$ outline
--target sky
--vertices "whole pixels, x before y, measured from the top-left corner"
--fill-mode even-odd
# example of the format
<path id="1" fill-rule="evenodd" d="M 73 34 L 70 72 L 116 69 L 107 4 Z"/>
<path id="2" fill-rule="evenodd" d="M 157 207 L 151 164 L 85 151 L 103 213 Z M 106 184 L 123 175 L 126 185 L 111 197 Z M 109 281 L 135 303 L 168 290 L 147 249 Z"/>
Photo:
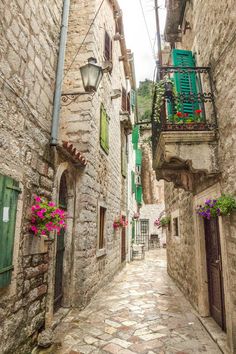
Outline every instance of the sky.
<path id="1" fill-rule="evenodd" d="M 127 48 L 131 50 L 134 54 L 135 67 L 137 84 L 147 78 L 153 80 L 155 66 L 154 51 L 157 52 L 157 43 L 155 39 L 156 35 L 156 28 L 154 4 L 154 0 L 118 0 L 123 13 L 123 18 L 125 31 L 125 35 Z M 165 18 L 165 7 L 164 9 L 165 0 L 159 0 L 158 2 L 159 8 L 159 15 L 161 34 L 164 30 Z M 141 6 L 140 1 L 143 7 L 148 29 L 150 36 L 150 41 L 146 28 Z"/>

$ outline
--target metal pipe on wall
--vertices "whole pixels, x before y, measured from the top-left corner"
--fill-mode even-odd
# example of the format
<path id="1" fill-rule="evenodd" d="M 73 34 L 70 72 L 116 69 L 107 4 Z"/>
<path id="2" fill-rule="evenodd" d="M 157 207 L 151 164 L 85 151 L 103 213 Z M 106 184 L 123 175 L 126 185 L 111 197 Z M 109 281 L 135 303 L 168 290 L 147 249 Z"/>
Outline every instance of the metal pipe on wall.
<path id="1" fill-rule="evenodd" d="M 57 146 L 58 136 L 59 123 L 60 117 L 61 97 L 63 78 L 64 67 L 65 55 L 67 36 L 68 27 L 68 23 L 70 4 L 70 0 L 64 0 L 62 18 L 60 37 L 59 50 L 57 67 L 56 78 L 54 98 L 53 109 L 52 123 L 51 134 L 51 146 Z"/>

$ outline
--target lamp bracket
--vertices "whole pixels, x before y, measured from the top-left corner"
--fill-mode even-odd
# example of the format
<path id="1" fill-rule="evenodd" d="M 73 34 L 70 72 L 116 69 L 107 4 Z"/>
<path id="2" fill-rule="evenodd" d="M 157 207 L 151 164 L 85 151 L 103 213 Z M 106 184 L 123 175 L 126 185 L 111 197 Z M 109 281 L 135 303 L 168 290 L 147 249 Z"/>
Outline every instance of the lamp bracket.
<path id="1" fill-rule="evenodd" d="M 63 106 L 67 106 L 69 105 L 76 100 L 79 96 L 85 95 L 89 95 L 91 96 L 87 99 L 90 101 L 91 101 L 93 96 L 94 96 L 95 92 L 87 92 L 83 91 L 85 92 L 79 92 L 67 93 L 63 93 L 61 96 L 61 101 L 62 101 L 61 105 Z"/>

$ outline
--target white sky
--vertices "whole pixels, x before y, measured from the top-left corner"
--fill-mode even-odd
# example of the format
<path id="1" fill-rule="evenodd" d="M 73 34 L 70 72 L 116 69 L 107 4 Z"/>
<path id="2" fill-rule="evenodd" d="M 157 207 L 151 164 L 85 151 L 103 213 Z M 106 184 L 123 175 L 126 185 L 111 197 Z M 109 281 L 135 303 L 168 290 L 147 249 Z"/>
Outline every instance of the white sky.
<path id="1" fill-rule="evenodd" d="M 152 47 L 155 47 L 155 54 L 157 51 L 157 43 L 155 39 L 156 33 L 156 28 L 154 4 L 154 0 L 141 0 L 143 7 L 150 35 L 152 46 L 151 45 L 147 32 L 139 0 L 118 0 L 123 13 L 123 19 L 124 23 L 127 48 L 132 50 L 134 54 L 135 65 L 137 84 L 147 78 L 152 80 L 153 78 L 155 63 Z M 165 10 L 164 8 L 165 0 L 159 0 L 158 4 L 160 8 L 159 15 L 161 34 L 164 30 L 165 18 Z"/>

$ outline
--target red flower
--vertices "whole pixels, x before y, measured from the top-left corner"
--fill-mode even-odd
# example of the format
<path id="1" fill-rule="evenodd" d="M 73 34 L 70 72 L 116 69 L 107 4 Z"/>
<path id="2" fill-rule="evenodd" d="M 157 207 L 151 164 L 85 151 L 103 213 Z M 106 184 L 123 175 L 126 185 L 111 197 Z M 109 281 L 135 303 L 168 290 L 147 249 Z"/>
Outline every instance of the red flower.
<path id="1" fill-rule="evenodd" d="M 200 109 L 199 109 L 195 110 L 196 115 L 197 114 L 199 114 L 203 111 Z"/>
<path id="2" fill-rule="evenodd" d="M 184 113 L 184 117 L 188 117 L 190 115 L 188 113 Z"/>
<path id="3" fill-rule="evenodd" d="M 182 112 L 178 112 L 175 114 L 179 117 L 183 117 L 183 116 Z"/>

